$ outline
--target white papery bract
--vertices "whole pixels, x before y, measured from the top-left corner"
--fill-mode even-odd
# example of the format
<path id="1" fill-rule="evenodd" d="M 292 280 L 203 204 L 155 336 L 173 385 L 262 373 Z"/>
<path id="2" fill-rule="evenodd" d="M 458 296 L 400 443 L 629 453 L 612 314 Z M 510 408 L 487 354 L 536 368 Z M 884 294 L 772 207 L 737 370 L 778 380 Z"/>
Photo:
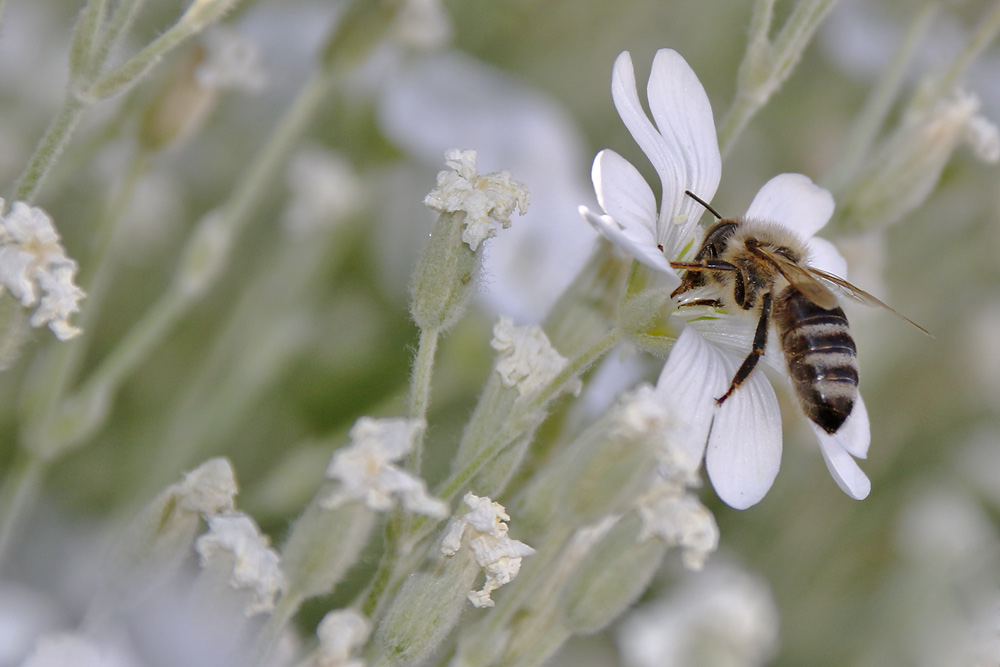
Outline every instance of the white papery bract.
<path id="1" fill-rule="evenodd" d="M 523 215 L 528 205 L 528 191 L 524 185 L 514 180 L 506 169 L 482 175 L 478 173 L 476 151 L 451 149 L 445 153 L 446 163 L 450 169 L 439 172 L 436 187 L 424 198 L 424 205 L 439 213 L 465 212 L 466 216 L 461 239 L 475 252 L 482 241 L 495 235 L 497 227 L 506 228 L 511 224 L 510 218 L 516 209 Z"/>
<path id="2" fill-rule="evenodd" d="M 348 502 L 359 501 L 374 511 L 388 511 L 394 508 L 397 496 L 407 511 L 442 519 L 449 514 L 448 504 L 429 495 L 424 481 L 394 464 L 410 453 L 415 440 L 425 427 L 423 420 L 395 419 L 374 419 L 363 416 L 352 428 L 350 434 L 352 445 L 341 449 L 335 453 L 326 473 L 327 477 L 341 482 L 340 488 L 322 502 L 326 509 L 335 509 Z"/>
<path id="3" fill-rule="evenodd" d="M 714 196 L 721 176 L 721 160 L 711 107 L 698 78 L 678 52 L 663 48 L 655 56 L 646 94 L 655 125 L 647 116 L 639 99 L 630 55 L 626 51 L 616 59 L 611 90 L 617 110 L 631 134 L 655 167 L 663 188 L 659 209 L 652 189 L 634 166 L 612 150 L 600 151 L 593 164 L 593 181 L 603 215 L 581 206 L 581 215 L 607 238 L 641 262 L 667 276 L 671 289 L 680 282 L 669 261 L 690 258 L 699 247 L 701 206 L 684 194 L 687 189 L 708 202 Z M 707 472 L 718 495 L 729 505 L 742 510 L 759 502 L 771 487 L 779 469 L 782 448 L 780 411 L 773 387 L 761 371 L 755 371 L 720 407 L 715 400 L 726 392 L 740 364 L 751 350 L 756 313 L 725 313 L 692 306 L 675 312 L 675 317 L 687 320 L 660 376 L 656 391 L 687 420 L 677 428 L 678 442 L 695 461 L 704 457 Z M 835 206 L 831 194 L 801 174 L 780 174 L 762 186 L 743 218 L 778 225 L 800 238 L 809 251 L 807 264 L 843 277 L 847 264 L 830 242 L 812 237 L 829 219 Z M 870 482 L 853 459 L 866 457 L 870 435 L 866 410 L 859 395 L 849 420 L 832 436 L 814 426 L 828 468 L 838 485 L 852 498 L 863 499 L 870 492 Z M 770 342 L 765 362 L 786 374 L 775 340 Z"/>
<path id="4" fill-rule="evenodd" d="M 66 341 L 80 334 L 82 330 L 69 324 L 69 318 L 79 311 L 79 302 L 86 295 L 74 282 L 77 269 L 77 263 L 67 256 L 51 218 L 42 210 L 17 201 L 9 212 L 0 221 L 0 283 L 25 307 L 37 307 L 30 319 L 31 327 L 48 326 L 59 340 Z M 4 202 L 0 198 L 0 210 Z"/>
<path id="5" fill-rule="evenodd" d="M 490 596 L 492 591 L 509 582 L 518 574 L 522 558 L 536 551 L 525 543 L 507 537 L 509 516 L 502 505 L 487 498 L 467 493 L 462 501 L 472 509 L 451 523 L 442 541 L 441 552 L 447 556 L 454 556 L 465 544 L 487 576 L 482 590 L 470 592 L 468 597 L 474 606 L 481 608 L 496 605 Z"/>
<path id="6" fill-rule="evenodd" d="M 254 599 L 246 608 L 247 616 L 271 610 L 274 605 L 274 600 L 284 584 L 284 577 L 279 565 L 279 554 L 269 546 L 268 538 L 261 534 L 257 525 L 250 516 L 240 513 L 208 517 L 209 531 L 197 539 L 195 547 L 203 567 L 222 555 L 227 555 L 232 559 L 233 567 L 230 584 L 233 589 L 251 591 Z"/>
<path id="7" fill-rule="evenodd" d="M 537 391 L 556 378 L 565 366 L 568 360 L 560 355 L 551 344 L 541 327 L 537 325 L 515 326 L 509 318 L 501 317 L 494 327 L 491 347 L 499 352 L 496 370 L 505 386 L 517 388 L 520 395 L 525 395 Z M 567 386 L 568 391 L 577 395 L 582 387 L 581 381 L 577 379 Z"/>

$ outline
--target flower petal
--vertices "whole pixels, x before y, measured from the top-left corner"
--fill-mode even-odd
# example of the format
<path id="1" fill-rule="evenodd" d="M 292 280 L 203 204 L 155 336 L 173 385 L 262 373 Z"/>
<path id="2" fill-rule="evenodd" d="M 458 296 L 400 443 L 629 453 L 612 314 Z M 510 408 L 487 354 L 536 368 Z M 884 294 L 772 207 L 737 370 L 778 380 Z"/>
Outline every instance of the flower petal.
<path id="1" fill-rule="evenodd" d="M 671 49 L 661 49 L 655 54 L 647 89 L 650 109 L 670 158 L 675 165 L 681 182 L 671 197 L 665 188 L 660 217 L 661 226 L 668 228 L 669 240 L 661 234 L 660 241 L 688 238 L 702 213 L 701 205 L 684 195 L 684 188 L 709 202 L 717 190 L 721 174 L 721 159 L 711 105 L 704 89 L 693 70 L 679 53 Z M 670 229 L 675 222 L 677 228 Z"/>
<path id="2" fill-rule="evenodd" d="M 673 347 L 657 382 L 656 393 L 664 398 L 681 419 L 675 434 L 680 448 L 695 461 L 700 461 L 704 453 L 715 412 L 715 398 L 722 395 L 731 380 L 734 364 L 725 353 L 706 341 L 691 326 L 685 326 Z"/>
<path id="3" fill-rule="evenodd" d="M 620 54 L 614 63 L 612 81 L 612 95 L 615 106 L 623 122 L 637 143 L 654 167 L 661 180 L 664 193 L 683 193 L 683 182 L 678 171 L 680 164 L 659 132 L 646 114 L 639 99 L 630 52 L 625 51 Z"/>
<path id="4" fill-rule="evenodd" d="M 762 187 L 747 210 L 746 217 L 779 223 L 806 239 L 810 238 L 829 221 L 834 209 L 834 200 L 829 191 L 813 183 L 808 177 L 801 174 L 785 173 L 774 177 Z"/>
<path id="5" fill-rule="evenodd" d="M 592 170 L 592 178 L 599 203 L 606 213 L 616 220 L 624 229 L 630 230 L 635 238 L 648 239 L 648 244 L 656 249 L 657 243 L 655 229 L 657 212 L 655 197 L 651 189 L 637 169 L 624 158 L 612 150 L 607 149 L 601 151 L 595 158 Z"/>
<path id="6" fill-rule="evenodd" d="M 806 242 L 810 253 L 805 262 L 811 266 L 833 274 L 846 279 L 847 273 L 847 262 L 833 243 L 818 237 L 812 237 Z"/>
<path id="7" fill-rule="evenodd" d="M 703 212 L 698 204 L 683 194 L 688 188 L 707 201 L 715 195 L 721 173 L 721 162 L 711 108 L 706 94 L 697 77 L 681 56 L 669 48 L 657 52 L 648 84 L 647 96 L 659 129 L 650 121 L 639 99 L 631 58 L 629 52 L 623 52 L 616 61 L 613 72 L 612 95 L 619 114 L 635 140 L 653 165 L 661 181 L 662 198 L 658 220 L 657 240 L 669 257 L 676 258 L 692 236 L 695 227 Z"/>
<path id="8" fill-rule="evenodd" d="M 718 496 L 734 509 L 745 509 L 759 502 L 771 487 L 780 467 L 782 440 L 780 411 L 774 391 L 765 375 L 758 369 L 742 384 L 716 412 L 706 452 L 706 469 Z M 734 375 L 737 361 L 732 358 L 729 365 Z"/>
<path id="9" fill-rule="evenodd" d="M 820 447 L 826 464 L 831 475 L 840 488 L 848 495 L 854 499 L 861 500 L 869 495 L 871 488 L 870 481 L 858 465 L 845 445 L 846 438 L 842 434 L 849 427 L 846 421 L 844 426 L 835 434 L 831 435 L 812 423 L 810 424 L 819 441 Z M 853 411 L 848 423 L 855 418 L 855 414 L 863 418 L 864 426 L 867 427 L 867 413 L 863 408 L 863 403 L 859 403 L 863 410 L 857 412 Z M 857 443 L 851 443 L 852 448 L 857 447 Z M 860 406 L 856 403 L 855 410 Z M 863 447 L 867 451 L 867 444 Z"/>
<path id="10" fill-rule="evenodd" d="M 860 393 L 856 398 L 850 415 L 837 432 L 831 436 L 849 453 L 856 458 L 866 459 L 871 440 L 870 423 L 866 407 Z"/>
<path id="11" fill-rule="evenodd" d="M 672 279 L 666 288 L 672 289 L 680 283 L 680 279 L 663 254 L 656 246 L 649 243 L 649 239 L 643 236 L 640 229 L 638 234 L 634 234 L 636 229 L 625 229 L 612 216 L 596 214 L 585 206 L 580 206 L 578 210 L 584 219 L 588 222 L 613 243 L 623 249 L 642 263 L 664 273 Z"/>

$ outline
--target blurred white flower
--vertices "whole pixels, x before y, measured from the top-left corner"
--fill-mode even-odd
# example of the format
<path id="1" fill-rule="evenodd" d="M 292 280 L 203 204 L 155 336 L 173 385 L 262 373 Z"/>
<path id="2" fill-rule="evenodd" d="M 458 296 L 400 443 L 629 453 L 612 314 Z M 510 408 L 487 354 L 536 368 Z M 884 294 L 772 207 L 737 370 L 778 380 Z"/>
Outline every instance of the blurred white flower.
<path id="1" fill-rule="evenodd" d="M 399 9 L 393 28 L 395 38 L 401 45 L 418 50 L 428 50 L 445 45 L 451 36 L 452 30 L 451 20 L 440 0 L 406 0 Z"/>
<path id="2" fill-rule="evenodd" d="M 767 584 L 763 579 L 730 566 L 712 566 L 702 572 L 686 577 L 665 596 L 637 609 L 624 618 L 616 634 L 623 665 L 627 667 L 689 667 L 693 665 L 710 665 L 730 667 L 749 667 L 767 664 L 777 653 L 779 622 L 778 611 Z"/>
<path id="3" fill-rule="evenodd" d="M 80 334 L 82 330 L 69 324 L 69 318 L 80 310 L 78 302 L 86 296 L 73 282 L 77 271 L 77 263 L 67 256 L 51 218 L 42 210 L 17 201 L 9 212 L 0 221 L 0 283 L 25 307 L 37 307 L 30 319 L 30 325 L 36 328 L 47 324 L 59 340 L 68 340 Z M 0 210 L 4 203 L 0 199 Z"/>
<path id="4" fill-rule="evenodd" d="M 707 558 L 718 548 L 720 534 L 717 524 L 712 514 L 693 493 L 689 493 L 684 486 L 675 482 L 663 481 L 652 485 L 650 491 L 637 501 L 636 510 L 642 523 L 641 539 L 658 538 L 670 546 L 678 546 L 683 550 L 682 557 L 685 567 L 692 570 L 702 570 Z"/>
<path id="5" fill-rule="evenodd" d="M 237 590 L 249 590 L 253 596 L 253 602 L 247 605 L 245 612 L 247 616 L 271 610 L 276 597 L 282 588 L 284 580 L 279 563 L 279 554 L 270 547 L 267 537 L 261 534 L 257 525 L 250 516 L 239 513 L 208 517 L 209 531 L 197 539 L 195 547 L 204 568 L 220 557 L 229 557 L 232 563 L 231 587 Z"/>
<path id="6" fill-rule="evenodd" d="M 621 118 L 658 173 L 663 190 L 658 211 L 654 192 L 634 166 L 612 150 L 602 150 L 594 160 L 592 176 L 602 215 L 580 206 L 581 215 L 604 235 L 641 262 L 663 274 L 673 287 L 681 281 L 668 262 L 691 257 L 697 249 L 701 206 L 683 193 L 689 190 L 708 202 L 715 194 L 721 174 L 721 161 L 710 102 L 694 72 L 677 52 L 662 48 L 655 56 L 648 85 L 649 108 L 657 125 L 652 124 L 640 102 L 629 52 L 621 53 L 613 68 L 612 94 Z M 755 372 L 720 406 L 715 400 L 724 394 L 751 347 L 756 320 L 741 313 L 722 314 L 694 309 L 681 313 L 691 318 L 684 326 L 657 383 L 657 392 L 689 418 L 683 443 L 695 460 L 704 456 L 709 477 L 720 498 L 739 510 L 758 503 L 771 487 L 779 469 L 782 450 L 780 413 L 772 385 L 761 371 Z M 809 249 L 808 264 L 842 276 L 847 265 L 831 243 L 812 236 L 828 221 L 834 206 L 831 194 L 800 174 L 781 174 L 762 186 L 743 218 L 778 225 L 802 240 Z M 847 422 L 832 436 L 811 423 L 830 471 L 840 487 L 853 498 L 865 498 L 871 484 L 852 457 L 865 458 L 870 438 L 867 414 L 859 395 Z M 771 343 L 765 360 L 783 374 L 786 370 Z"/>
<path id="7" fill-rule="evenodd" d="M 340 487 L 322 502 L 325 508 L 334 509 L 348 502 L 361 501 L 370 509 L 382 512 L 391 510 L 395 505 L 395 497 L 399 497 L 407 511 L 438 518 L 445 518 L 450 512 L 447 503 L 429 495 L 424 481 L 394 464 L 407 455 L 413 447 L 415 439 L 426 428 L 423 420 L 395 419 L 376 419 L 361 417 L 350 431 L 351 445 L 335 452 L 326 473 L 327 477 L 341 482 Z"/>
<path id="8" fill-rule="evenodd" d="M 354 609 L 339 609 L 328 612 L 319 623 L 316 632 L 319 642 L 317 649 L 300 667 L 361 667 L 365 664 L 363 660 L 351 657 L 354 652 L 365 644 L 371 631 L 369 620 Z"/>
<path id="9" fill-rule="evenodd" d="M 75 633 L 65 633 L 40 637 L 34 650 L 20 667 L 145 667 L 146 663 L 124 646 L 113 642 L 101 641 L 86 635 Z"/>
<path id="10" fill-rule="evenodd" d="M 424 205 L 439 213 L 465 212 L 465 218 L 462 239 L 474 252 L 481 242 L 494 236 L 498 227 L 506 229 L 511 225 L 510 217 L 516 210 L 523 215 L 528 205 L 528 192 L 526 187 L 512 178 L 510 172 L 506 169 L 482 175 L 479 174 L 476 162 L 476 151 L 451 149 L 445 152 L 446 163 L 449 168 L 438 173 L 436 187 L 424 198 Z"/>
<path id="11" fill-rule="evenodd" d="M 506 387 L 516 387 L 521 396 L 537 391 L 556 378 L 568 361 L 554 349 L 539 325 L 529 325 L 517 328 L 509 318 L 501 317 L 494 327 L 491 347 L 500 353 L 496 365 L 496 370 Z M 581 380 L 575 379 L 567 389 L 576 395 L 582 387 Z"/>
<path id="12" fill-rule="evenodd" d="M 347 160 L 336 153 L 317 147 L 308 147 L 299 150 L 291 159 L 286 175 L 286 179 L 290 192 L 289 202 L 282 216 L 282 223 L 296 235 L 319 230 L 358 213 L 366 202 L 367 192 L 364 184 Z"/>
<path id="13" fill-rule="evenodd" d="M 232 464 L 226 458 L 218 457 L 207 461 L 194 470 L 184 473 L 184 480 L 171 487 L 177 497 L 178 504 L 185 509 L 208 517 L 218 514 L 235 512 L 235 496 L 238 491 Z"/>
<path id="14" fill-rule="evenodd" d="M 260 62 L 260 53 L 255 43 L 234 29 L 216 25 L 202 33 L 202 41 L 205 51 L 204 59 L 196 68 L 194 74 L 195 81 L 202 87 L 212 90 L 234 89 L 250 92 L 256 92 L 262 89 L 267 81 Z"/>
<path id="15" fill-rule="evenodd" d="M 492 591 L 509 582 L 518 574 L 523 556 L 534 554 L 534 549 L 520 541 L 510 539 L 507 535 L 509 516 L 502 505 L 487 498 L 467 493 L 462 501 L 472 510 L 451 522 L 443 539 L 441 549 L 443 554 L 450 556 L 457 554 L 464 544 L 470 549 L 480 567 L 484 569 L 486 580 L 481 590 L 470 592 L 467 598 L 478 608 L 493 607 L 496 603 L 490 598 Z"/>

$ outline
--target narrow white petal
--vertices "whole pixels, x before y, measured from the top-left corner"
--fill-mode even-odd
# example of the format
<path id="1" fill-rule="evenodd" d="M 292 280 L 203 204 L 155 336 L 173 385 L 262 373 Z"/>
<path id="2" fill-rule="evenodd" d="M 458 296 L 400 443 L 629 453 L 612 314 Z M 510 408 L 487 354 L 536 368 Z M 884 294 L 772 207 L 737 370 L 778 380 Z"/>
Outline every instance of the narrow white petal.
<path id="1" fill-rule="evenodd" d="M 632 231 L 635 238 L 648 238 L 651 246 L 655 248 L 657 244 L 655 231 L 657 214 L 655 197 L 651 189 L 637 169 L 623 157 L 611 150 L 602 150 L 595 158 L 592 170 L 592 178 L 599 203 L 607 214 L 613 218 L 624 228 Z"/>
<path id="2" fill-rule="evenodd" d="M 610 216 L 595 213 L 585 206 L 580 206 L 579 211 L 582 217 L 613 243 L 627 252 L 642 263 L 663 273 L 670 277 L 668 289 L 672 289 L 680 284 L 680 279 L 663 254 L 640 229 L 626 229 Z"/>
<path id="3" fill-rule="evenodd" d="M 706 468 L 714 489 L 722 500 L 735 509 L 745 509 L 759 502 L 771 487 L 780 467 L 782 440 L 780 411 L 774 391 L 764 374 L 758 368 L 730 397 L 716 412 L 706 452 Z M 734 375 L 738 363 L 734 358 L 729 364 Z"/>
<path id="4" fill-rule="evenodd" d="M 653 165 L 664 186 L 662 190 L 666 193 L 683 192 L 682 180 L 677 171 L 679 167 L 675 156 L 671 154 L 662 137 L 647 115 L 639 99 L 630 52 L 625 51 L 619 55 L 614 64 L 612 82 L 612 94 L 615 106 L 622 120 L 637 143 Z"/>
<path id="5" fill-rule="evenodd" d="M 870 423 L 866 407 L 859 392 L 856 398 L 850 415 L 837 432 L 832 436 L 848 453 L 857 458 L 866 459 L 871 440 Z"/>
<path id="6" fill-rule="evenodd" d="M 681 421 L 676 430 L 677 443 L 692 460 L 699 461 L 703 456 L 715 412 L 715 398 L 722 395 L 731 380 L 732 362 L 727 363 L 727 355 L 706 341 L 690 326 L 686 326 L 675 343 L 657 382 L 656 393 L 666 401 Z"/>
<path id="7" fill-rule="evenodd" d="M 810 238 L 829 221 L 834 209 L 834 199 L 828 190 L 814 184 L 808 177 L 801 174 L 785 173 L 774 177 L 761 188 L 746 213 L 746 217 L 780 223 L 805 239 Z"/>
<path id="8" fill-rule="evenodd" d="M 839 436 L 845 427 L 832 436 L 817 426 L 810 424 L 819 441 L 821 451 L 829 471 L 836 483 L 846 494 L 855 499 L 862 500 L 869 495 L 871 488 L 870 481 L 843 444 L 843 438 Z M 865 425 L 867 425 L 867 414 L 863 410 Z"/>
<path id="9" fill-rule="evenodd" d="M 811 237 L 807 242 L 809 253 L 806 263 L 811 266 L 833 274 L 842 278 L 847 278 L 847 261 L 830 241 L 817 237 Z"/>
<path id="10" fill-rule="evenodd" d="M 682 226 L 694 224 L 701 215 L 690 215 L 699 210 L 700 205 L 684 195 L 683 190 L 687 188 L 706 201 L 710 201 L 717 190 L 721 173 L 721 159 L 711 105 L 705 91 L 695 73 L 682 56 L 672 49 L 661 49 L 655 54 L 647 89 L 650 109 L 672 161 L 678 164 L 677 170 L 681 181 L 672 198 L 665 195 L 660 219 L 669 224 L 676 216 L 688 214 Z"/>

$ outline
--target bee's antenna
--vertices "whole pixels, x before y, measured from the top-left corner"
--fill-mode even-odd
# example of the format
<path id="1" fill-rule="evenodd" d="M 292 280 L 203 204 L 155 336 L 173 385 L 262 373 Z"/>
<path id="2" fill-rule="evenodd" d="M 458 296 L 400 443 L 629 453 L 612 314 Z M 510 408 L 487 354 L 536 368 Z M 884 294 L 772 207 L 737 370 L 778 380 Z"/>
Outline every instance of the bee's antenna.
<path id="1" fill-rule="evenodd" d="M 689 190 L 685 190 L 685 194 L 693 199 L 700 204 L 707 210 L 714 215 L 718 220 L 724 219 L 712 206 L 696 195 Z"/>

